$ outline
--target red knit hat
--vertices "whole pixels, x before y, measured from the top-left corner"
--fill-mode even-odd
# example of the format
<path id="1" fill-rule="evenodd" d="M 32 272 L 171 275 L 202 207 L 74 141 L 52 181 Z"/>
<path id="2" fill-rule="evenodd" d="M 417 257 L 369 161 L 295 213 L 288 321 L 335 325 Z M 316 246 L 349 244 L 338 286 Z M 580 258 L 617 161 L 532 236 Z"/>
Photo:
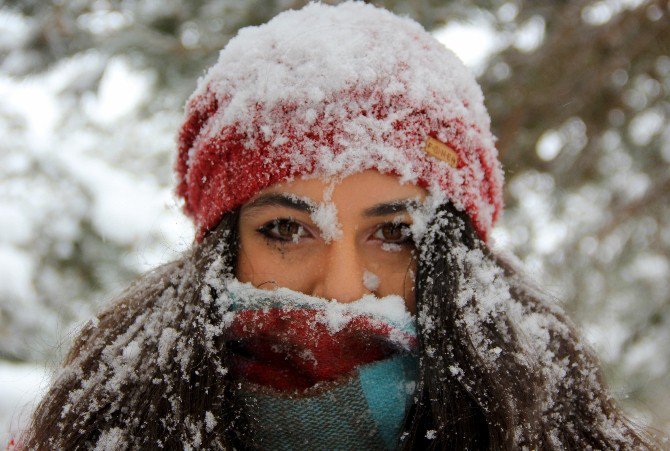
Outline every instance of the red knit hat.
<path id="1" fill-rule="evenodd" d="M 240 206 L 265 187 L 300 176 L 331 178 L 374 168 L 426 188 L 433 196 L 453 202 L 457 209 L 466 211 L 482 240 L 488 241 L 490 230 L 501 212 L 503 176 L 480 87 L 461 61 L 414 21 L 364 3 L 348 1 L 335 6 L 312 3 L 298 11 L 286 11 L 262 26 L 243 28 L 221 52 L 218 62 L 211 67 L 186 105 L 186 116 L 178 137 L 179 152 L 176 167 L 178 178 L 177 194 L 185 200 L 184 210 L 197 224 L 197 241 L 216 226 L 225 213 Z"/>

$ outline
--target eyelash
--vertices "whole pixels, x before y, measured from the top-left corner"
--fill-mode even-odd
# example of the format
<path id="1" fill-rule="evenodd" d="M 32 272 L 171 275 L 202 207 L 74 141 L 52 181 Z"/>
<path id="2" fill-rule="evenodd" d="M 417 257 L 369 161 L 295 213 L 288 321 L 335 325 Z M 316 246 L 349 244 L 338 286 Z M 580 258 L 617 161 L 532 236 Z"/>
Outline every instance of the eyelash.
<path id="1" fill-rule="evenodd" d="M 400 227 L 403 238 L 398 241 L 384 241 L 389 244 L 404 245 L 414 245 L 413 238 L 410 229 L 410 224 L 402 222 L 387 222 L 380 225 L 375 231 L 374 236 L 385 227 L 388 226 L 396 227 Z"/>
<path id="2" fill-rule="evenodd" d="M 296 221 L 291 218 L 278 218 L 266 223 L 257 229 L 257 231 L 267 238 L 281 245 L 290 244 L 294 244 L 292 240 L 276 236 L 272 229 L 278 227 L 282 224 L 290 225 L 295 224 L 299 225 L 298 235 L 301 231 L 309 233 L 306 228 Z M 400 227 L 404 229 L 403 234 L 405 238 L 399 241 L 383 241 L 386 243 L 400 245 L 413 245 L 413 239 L 409 230 L 410 224 L 402 222 L 387 222 L 380 225 L 375 231 L 373 235 L 375 235 L 385 227 L 388 226 Z"/>
<path id="3" fill-rule="evenodd" d="M 278 218 L 273 220 L 266 223 L 256 230 L 268 239 L 276 242 L 282 245 L 288 243 L 292 243 L 292 240 L 280 237 L 274 235 L 273 229 L 280 226 L 282 224 L 297 224 L 299 228 L 298 234 L 301 231 L 308 231 L 296 221 L 291 218 Z"/>

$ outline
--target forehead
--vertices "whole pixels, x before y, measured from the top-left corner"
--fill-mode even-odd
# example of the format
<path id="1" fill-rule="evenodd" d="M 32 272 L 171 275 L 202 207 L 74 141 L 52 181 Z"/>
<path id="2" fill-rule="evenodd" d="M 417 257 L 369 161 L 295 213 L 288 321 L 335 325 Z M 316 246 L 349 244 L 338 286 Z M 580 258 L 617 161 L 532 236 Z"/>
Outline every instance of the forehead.
<path id="1" fill-rule="evenodd" d="M 305 179 L 301 178 L 288 182 L 278 183 L 259 192 L 254 198 L 269 193 L 287 193 L 302 197 L 306 197 L 316 203 L 325 202 L 331 202 L 337 205 L 346 205 L 347 209 L 355 210 L 379 203 L 401 199 L 418 198 L 422 200 L 428 193 L 425 189 L 416 185 L 409 183 L 402 184 L 399 177 L 391 174 L 384 174 L 374 170 L 367 170 L 339 179 L 331 179 L 313 178 Z"/>

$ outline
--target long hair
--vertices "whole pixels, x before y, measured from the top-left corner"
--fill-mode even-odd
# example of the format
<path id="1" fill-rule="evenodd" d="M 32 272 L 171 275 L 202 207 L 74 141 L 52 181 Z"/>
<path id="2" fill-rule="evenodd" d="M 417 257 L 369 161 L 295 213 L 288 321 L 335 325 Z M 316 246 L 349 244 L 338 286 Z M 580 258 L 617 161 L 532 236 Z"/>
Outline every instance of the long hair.
<path id="1" fill-rule="evenodd" d="M 653 438 L 633 428 L 608 395 L 595 356 L 580 340 L 564 314 L 524 277 L 512 261 L 493 254 L 477 236 L 467 216 L 448 203 L 438 210 L 416 249 L 419 257 L 415 282 L 420 354 L 420 368 L 415 400 L 408 412 L 398 446 L 403 449 L 514 449 L 526 446 L 532 449 L 579 449 L 654 448 Z M 248 432 L 241 408 L 235 401 L 235 389 L 227 371 L 229 351 L 222 337 L 225 312 L 217 305 L 217 287 L 234 273 L 238 249 L 238 210 L 228 213 L 217 228 L 178 260 L 145 274 L 81 331 L 52 385 L 33 413 L 31 423 L 19 443 L 29 449 L 170 449 L 174 448 L 219 449 L 258 449 Z"/>
<path id="2" fill-rule="evenodd" d="M 581 340 L 575 328 L 562 311 L 519 267 L 511 256 L 496 255 L 479 239 L 466 215 L 447 204 L 438 211 L 420 248 L 416 287 L 420 349 L 420 371 L 416 401 L 405 419 L 405 434 L 401 439 L 402 449 L 409 449 L 659 449 L 653 437 L 637 428 L 628 420 L 609 395 L 596 356 Z"/>

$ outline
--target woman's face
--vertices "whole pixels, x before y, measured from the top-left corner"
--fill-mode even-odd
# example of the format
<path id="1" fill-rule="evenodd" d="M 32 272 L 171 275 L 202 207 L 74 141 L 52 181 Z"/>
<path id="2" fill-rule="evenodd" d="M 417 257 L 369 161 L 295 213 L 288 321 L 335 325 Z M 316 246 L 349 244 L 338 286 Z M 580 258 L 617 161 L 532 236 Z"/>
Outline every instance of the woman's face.
<path id="1" fill-rule="evenodd" d="M 375 170 L 368 170 L 347 177 L 333 187 L 329 202 L 323 203 L 330 184 L 320 179 L 299 180 L 274 185 L 261 191 L 241 208 L 239 224 L 240 249 L 235 276 L 242 282 L 251 282 L 254 286 L 265 289 L 284 287 L 310 295 L 351 303 L 370 293 L 380 297 L 394 294 L 403 297 L 410 312 L 415 312 L 414 275 L 416 264 L 414 245 L 409 227 L 413 222 L 407 207 L 425 198 L 427 190 L 411 184 L 401 185 L 397 176 L 382 174 Z M 341 233 L 334 239 L 325 239 L 311 212 L 316 207 L 318 212 L 328 211 L 329 203 L 337 210 L 332 222 L 339 221 Z"/>

